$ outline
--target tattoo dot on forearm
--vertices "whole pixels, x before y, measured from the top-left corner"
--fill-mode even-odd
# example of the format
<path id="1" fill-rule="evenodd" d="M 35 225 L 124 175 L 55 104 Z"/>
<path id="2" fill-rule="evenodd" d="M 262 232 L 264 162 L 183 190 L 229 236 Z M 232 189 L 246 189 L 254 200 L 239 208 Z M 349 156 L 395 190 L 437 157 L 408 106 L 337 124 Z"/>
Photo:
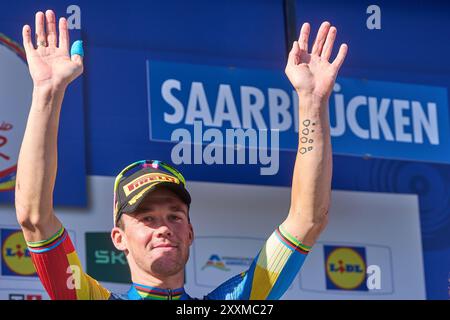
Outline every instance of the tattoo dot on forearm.
<path id="1" fill-rule="evenodd" d="M 307 137 L 309 134 L 314 132 L 314 131 L 307 127 L 311 125 L 314 126 L 317 124 L 314 121 L 312 124 L 311 120 L 307 119 L 302 122 L 302 123 L 304 127 L 301 132 L 304 136 L 300 138 L 300 142 L 303 144 L 310 144 L 306 146 L 299 148 L 301 149 L 297 151 L 302 154 L 302 155 L 308 152 L 313 150 L 313 146 L 311 144 L 313 144 L 314 140 Z"/>

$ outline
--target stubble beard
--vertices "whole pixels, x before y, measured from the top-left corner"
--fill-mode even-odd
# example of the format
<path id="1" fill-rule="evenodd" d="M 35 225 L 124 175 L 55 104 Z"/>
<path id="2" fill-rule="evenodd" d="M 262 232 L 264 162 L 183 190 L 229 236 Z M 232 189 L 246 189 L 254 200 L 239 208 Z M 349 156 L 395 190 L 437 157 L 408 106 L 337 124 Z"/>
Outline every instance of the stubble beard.
<path id="1" fill-rule="evenodd" d="M 186 264 L 188 259 L 189 253 L 183 255 L 180 251 L 175 253 L 167 254 L 162 255 L 154 260 L 149 267 L 150 267 L 150 272 L 156 276 L 164 277 L 173 276 L 184 270 Z"/>

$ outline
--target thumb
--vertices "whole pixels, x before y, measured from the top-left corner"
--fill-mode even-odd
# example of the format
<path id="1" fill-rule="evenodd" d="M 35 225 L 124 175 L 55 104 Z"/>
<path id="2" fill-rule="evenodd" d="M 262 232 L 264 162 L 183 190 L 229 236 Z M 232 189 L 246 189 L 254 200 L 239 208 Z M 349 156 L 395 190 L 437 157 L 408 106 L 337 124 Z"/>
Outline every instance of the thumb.
<path id="1" fill-rule="evenodd" d="M 299 45 L 297 41 L 294 41 L 293 44 L 291 51 L 289 52 L 288 59 L 288 64 L 296 65 L 299 64 L 299 57 L 300 50 Z"/>
<path id="2" fill-rule="evenodd" d="M 79 40 L 77 40 L 72 44 L 70 53 L 71 57 L 71 60 L 81 66 L 83 65 L 84 50 L 83 49 L 83 41 Z"/>

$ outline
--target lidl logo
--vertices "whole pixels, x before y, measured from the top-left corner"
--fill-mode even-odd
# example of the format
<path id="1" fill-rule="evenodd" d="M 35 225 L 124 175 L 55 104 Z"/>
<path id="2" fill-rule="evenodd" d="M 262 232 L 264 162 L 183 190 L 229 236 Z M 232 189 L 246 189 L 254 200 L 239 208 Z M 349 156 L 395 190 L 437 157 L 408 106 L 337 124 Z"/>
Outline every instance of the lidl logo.
<path id="1" fill-rule="evenodd" d="M 202 270 L 203 270 L 208 267 L 212 267 L 223 271 L 229 271 L 230 269 L 226 267 L 225 263 L 222 260 L 217 254 L 212 254 L 206 263 L 202 268 Z"/>
<path id="2" fill-rule="evenodd" d="M 1 275 L 24 276 L 37 276 L 36 271 L 34 266 L 28 249 L 21 230 L 13 229 L 1 229 L 2 258 L 1 269 Z"/>
<path id="3" fill-rule="evenodd" d="M 327 289 L 338 290 L 347 290 L 368 291 L 366 283 L 366 252 L 364 247 L 354 247 L 330 246 L 324 245 L 324 251 L 326 275 L 326 283 Z"/>

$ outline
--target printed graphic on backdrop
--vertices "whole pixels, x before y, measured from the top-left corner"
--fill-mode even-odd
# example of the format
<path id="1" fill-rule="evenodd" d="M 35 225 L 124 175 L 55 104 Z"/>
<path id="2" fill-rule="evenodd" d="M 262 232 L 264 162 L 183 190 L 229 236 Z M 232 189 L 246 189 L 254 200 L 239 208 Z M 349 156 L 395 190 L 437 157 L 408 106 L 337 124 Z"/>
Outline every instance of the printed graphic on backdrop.
<path id="1" fill-rule="evenodd" d="M 211 287 L 216 287 L 233 276 L 248 269 L 261 248 L 264 244 L 265 239 L 245 238 L 221 237 L 196 237 L 192 249 L 193 256 L 195 267 L 195 281 L 198 286 Z M 239 251 L 234 249 L 239 246 Z"/>
<path id="2" fill-rule="evenodd" d="M 22 277 L 31 281 L 38 281 L 38 277 L 25 241 L 22 230 L 14 227 L 0 227 L 1 266 L 0 275 L 3 277 L 2 281 L 10 280 Z M 74 232 L 70 230 L 68 230 L 70 236 L 75 246 L 76 246 L 76 236 Z"/>
<path id="3" fill-rule="evenodd" d="M 300 288 L 308 292 L 318 292 L 338 294 L 349 294 L 353 293 L 361 295 L 375 295 L 392 294 L 394 291 L 392 267 L 393 267 L 391 248 L 372 244 L 352 243 L 339 244 L 322 242 L 320 240 L 314 247 L 314 252 L 308 257 L 309 263 L 315 265 L 314 271 L 307 267 L 304 268 L 303 275 L 300 279 Z M 313 278 L 311 272 L 315 273 Z M 378 273 L 374 275 L 374 270 Z"/>
<path id="4" fill-rule="evenodd" d="M 25 130 L 27 118 L 30 109 L 33 86 L 29 73 L 24 48 L 8 36 L 7 30 L 0 30 L 0 162 L 0 203 L 13 203 L 17 164 L 19 152 Z M 84 123 L 81 78 L 77 80 L 69 86 L 63 103 L 59 128 L 58 157 L 59 162 L 58 171 L 54 194 L 54 201 L 55 205 L 61 204 L 65 205 L 84 206 L 86 202 L 84 143 Z M 21 28 L 20 23 L 8 25 L 8 29 L 13 28 Z M 72 38 L 79 38 L 80 33 L 71 31 Z"/>
<path id="5" fill-rule="evenodd" d="M 244 69 L 165 62 L 148 60 L 147 65 L 150 140 L 183 143 L 210 143 L 229 146 L 234 145 L 234 141 L 227 141 L 227 130 L 234 129 L 279 130 L 279 141 L 280 149 L 297 151 L 298 142 L 298 97 L 282 72 L 258 69 Z M 445 88 L 413 84 L 338 78 L 330 100 L 330 116 L 331 132 L 334 153 L 338 154 L 435 162 L 450 163 L 450 138 L 447 91 Z M 250 138 L 242 147 L 251 147 L 259 142 L 255 139 Z"/>
<path id="6" fill-rule="evenodd" d="M 110 233 L 106 232 L 89 232 L 85 234 L 86 248 L 86 256 L 87 266 L 86 273 L 95 279 L 99 281 L 118 283 L 131 283 L 131 278 L 129 269 L 125 255 L 122 251 L 117 250 L 112 243 Z"/>
<path id="7" fill-rule="evenodd" d="M 2 250 L 1 271 L 1 276 L 20 276 L 37 277 L 36 271 L 31 258 L 30 254 L 23 236 L 22 230 L 14 229 L 0 229 L 1 245 Z"/>
<path id="8" fill-rule="evenodd" d="M 4 34 L 0 33 L 0 74 L 0 169 L 0 192 L 6 192 L 14 190 L 15 184 L 16 169 L 18 154 L 24 131 L 30 103 L 30 94 L 32 91 L 32 81 L 27 66 L 25 53 L 23 48 Z"/>
<path id="9" fill-rule="evenodd" d="M 24 289 L 12 288 L 10 289 L 0 289 L 0 300 L 48 300 L 49 298 L 48 294 L 43 290 L 28 289 Z"/>
<path id="10" fill-rule="evenodd" d="M 327 289 L 342 290 L 352 290 L 367 291 L 366 278 L 366 271 L 367 267 L 365 249 L 364 247 L 350 247 L 328 246 L 324 246 L 324 251 Z"/>

